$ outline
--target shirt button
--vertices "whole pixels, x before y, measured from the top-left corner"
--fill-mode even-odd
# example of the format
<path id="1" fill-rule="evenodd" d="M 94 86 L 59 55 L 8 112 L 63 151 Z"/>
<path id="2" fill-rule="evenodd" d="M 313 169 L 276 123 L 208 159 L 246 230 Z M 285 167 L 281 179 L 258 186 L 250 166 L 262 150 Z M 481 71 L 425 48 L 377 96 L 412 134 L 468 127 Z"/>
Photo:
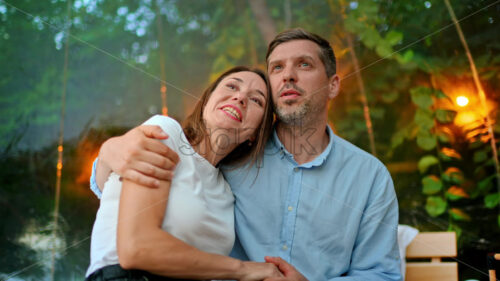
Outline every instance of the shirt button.
<path id="1" fill-rule="evenodd" d="M 291 207 L 290 205 L 288 208 L 288 211 L 292 211 L 293 209 L 292 205 Z"/>
<path id="2" fill-rule="evenodd" d="M 284 249 L 282 250 L 287 250 L 288 248 L 286 244 L 285 245 L 284 244 L 282 248 Z"/>
<path id="3" fill-rule="evenodd" d="M 298 166 L 297 168 L 296 166 L 294 169 L 295 172 L 298 172 L 299 170 Z"/>

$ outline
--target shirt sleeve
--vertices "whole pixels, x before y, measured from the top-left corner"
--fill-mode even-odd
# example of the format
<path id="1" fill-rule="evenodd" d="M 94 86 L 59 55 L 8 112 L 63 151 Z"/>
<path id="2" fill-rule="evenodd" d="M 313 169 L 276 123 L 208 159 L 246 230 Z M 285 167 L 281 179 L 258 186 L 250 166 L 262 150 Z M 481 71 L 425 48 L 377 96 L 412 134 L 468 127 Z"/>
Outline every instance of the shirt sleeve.
<path id="1" fill-rule="evenodd" d="M 384 171 L 380 171 L 379 180 L 376 184 L 376 188 L 372 189 L 370 198 L 361 220 L 360 227 L 352 255 L 350 268 L 345 277 L 337 277 L 328 280 L 332 281 L 363 281 L 367 280 L 376 281 L 398 281 L 402 280 L 400 269 L 400 261 L 397 240 L 398 210 L 398 204 L 395 193 L 392 180 L 388 172 L 384 166 Z"/>
<path id="2" fill-rule="evenodd" d="M 90 179 L 90 188 L 99 199 L 101 198 L 102 194 L 102 193 L 98 186 L 96 179 L 96 172 L 98 160 L 98 158 L 96 158 L 93 163 L 91 176 Z"/>
<path id="3" fill-rule="evenodd" d="M 178 148 L 180 144 L 175 141 L 178 139 L 184 140 L 184 145 L 189 145 L 189 142 L 182 137 L 182 127 L 174 119 L 167 117 L 159 115 L 155 115 L 142 124 L 147 125 L 157 125 L 161 127 L 164 131 L 168 133 L 170 137 L 166 140 L 162 140 L 163 143 L 167 145 L 178 153 L 182 152 Z M 99 188 L 96 179 L 96 172 L 97 168 L 98 158 L 93 161 L 92 172 L 90 179 L 90 188 L 99 199 L 101 198 L 102 192 Z M 180 148 L 183 149 L 182 145 Z"/>

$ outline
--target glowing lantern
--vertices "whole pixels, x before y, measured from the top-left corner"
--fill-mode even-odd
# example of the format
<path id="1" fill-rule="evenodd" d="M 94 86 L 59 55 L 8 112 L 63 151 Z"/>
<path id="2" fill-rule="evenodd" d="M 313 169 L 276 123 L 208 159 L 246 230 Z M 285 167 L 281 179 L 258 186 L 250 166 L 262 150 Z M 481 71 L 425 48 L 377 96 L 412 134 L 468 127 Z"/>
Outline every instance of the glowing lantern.
<path id="1" fill-rule="evenodd" d="M 458 96 L 456 99 L 456 101 L 457 105 L 461 107 L 465 107 L 469 102 L 469 99 L 467 97 L 463 96 Z"/>

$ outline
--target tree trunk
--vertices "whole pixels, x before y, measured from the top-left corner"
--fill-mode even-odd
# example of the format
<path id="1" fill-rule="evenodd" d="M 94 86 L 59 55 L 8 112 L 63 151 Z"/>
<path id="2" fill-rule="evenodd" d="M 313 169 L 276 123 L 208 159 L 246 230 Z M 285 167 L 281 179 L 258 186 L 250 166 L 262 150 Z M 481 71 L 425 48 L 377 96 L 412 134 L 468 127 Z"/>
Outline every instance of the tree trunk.
<path id="1" fill-rule="evenodd" d="M 275 23 L 270 14 L 265 0 L 248 0 L 249 4 L 253 13 L 260 31 L 263 37 L 267 45 L 273 40 L 276 35 L 276 27 Z"/>

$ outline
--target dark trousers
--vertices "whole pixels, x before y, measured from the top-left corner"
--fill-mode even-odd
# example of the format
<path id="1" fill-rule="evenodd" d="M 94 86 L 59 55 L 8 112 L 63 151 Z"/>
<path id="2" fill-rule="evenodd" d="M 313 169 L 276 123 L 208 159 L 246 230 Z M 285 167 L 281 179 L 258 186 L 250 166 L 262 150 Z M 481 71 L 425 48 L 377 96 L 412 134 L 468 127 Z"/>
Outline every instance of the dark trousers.
<path id="1" fill-rule="evenodd" d="M 145 271 L 139 270 L 126 270 L 122 268 L 118 264 L 104 267 L 96 271 L 86 278 L 86 281 L 123 281 L 190 281 L 185 279 L 177 279 L 161 276 L 155 275 Z"/>

